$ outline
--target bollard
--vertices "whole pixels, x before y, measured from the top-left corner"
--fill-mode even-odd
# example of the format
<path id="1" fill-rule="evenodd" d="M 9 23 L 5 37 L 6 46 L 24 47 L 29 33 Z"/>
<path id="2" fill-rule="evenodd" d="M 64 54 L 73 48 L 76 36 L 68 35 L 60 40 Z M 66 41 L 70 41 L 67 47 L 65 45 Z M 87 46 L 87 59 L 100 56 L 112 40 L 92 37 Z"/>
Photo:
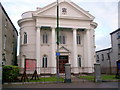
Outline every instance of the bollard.
<path id="1" fill-rule="evenodd" d="M 101 82 L 101 72 L 100 63 L 96 63 L 95 65 L 94 63 L 95 73 L 95 82 Z"/>
<path id="2" fill-rule="evenodd" d="M 71 65 L 67 63 L 65 65 L 65 83 L 71 83 Z"/>

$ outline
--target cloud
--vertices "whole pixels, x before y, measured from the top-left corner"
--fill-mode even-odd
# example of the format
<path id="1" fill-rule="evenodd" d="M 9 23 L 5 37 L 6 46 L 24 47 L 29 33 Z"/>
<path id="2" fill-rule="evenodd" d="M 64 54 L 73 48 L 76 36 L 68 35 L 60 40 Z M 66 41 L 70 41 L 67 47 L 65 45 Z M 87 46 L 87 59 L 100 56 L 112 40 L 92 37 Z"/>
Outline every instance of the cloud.
<path id="1" fill-rule="evenodd" d="M 111 45 L 107 46 L 101 44 L 96 46 L 96 51 L 103 50 L 101 49 L 111 48 Z"/>
<path id="2" fill-rule="evenodd" d="M 118 2 L 120 0 L 73 0 L 71 1 L 78 2 Z"/>
<path id="3" fill-rule="evenodd" d="M 95 41 L 96 43 L 96 48 L 97 46 L 96 50 L 98 50 L 102 49 L 106 47 L 106 48 L 111 46 L 111 41 L 109 33 L 110 33 L 115 30 L 117 29 L 118 25 L 118 9 L 117 7 L 118 3 L 116 2 L 84 2 L 79 4 L 83 7 L 82 8 L 88 11 L 90 11 L 89 13 L 93 15 L 94 17 L 95 15 L 95 20 L 98 24 L 98 26 L 95 31 L 96 37 Z"/>

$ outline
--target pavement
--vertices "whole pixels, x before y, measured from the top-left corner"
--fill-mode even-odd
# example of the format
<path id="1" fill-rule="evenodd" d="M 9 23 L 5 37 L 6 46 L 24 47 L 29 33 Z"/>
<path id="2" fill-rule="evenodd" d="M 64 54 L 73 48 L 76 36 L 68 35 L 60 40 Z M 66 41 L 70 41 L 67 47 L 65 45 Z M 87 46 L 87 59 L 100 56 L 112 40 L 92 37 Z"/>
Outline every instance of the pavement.
<path id="1" fill-rule="evenodd" d="M 103 82 L 97 83 L 88 81 L 81 79 L 75 78 L 77 77 L 72 77 L 72 83 L 7 83 L 2 86 L 2 88 L 120 88 L 120 82 Z"/>

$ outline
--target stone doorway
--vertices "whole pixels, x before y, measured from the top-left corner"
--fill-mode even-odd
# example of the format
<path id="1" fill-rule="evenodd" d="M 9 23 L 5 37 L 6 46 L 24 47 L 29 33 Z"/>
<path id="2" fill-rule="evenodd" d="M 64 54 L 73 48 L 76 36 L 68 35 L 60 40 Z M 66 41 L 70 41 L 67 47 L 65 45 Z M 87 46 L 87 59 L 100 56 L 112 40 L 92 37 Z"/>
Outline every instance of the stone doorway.
<path id="1" fill-rule="evenodd" d="M 68 56 L 59 56 L 59 73 L 65 73 L 65 64 L 68 63 Z"/>

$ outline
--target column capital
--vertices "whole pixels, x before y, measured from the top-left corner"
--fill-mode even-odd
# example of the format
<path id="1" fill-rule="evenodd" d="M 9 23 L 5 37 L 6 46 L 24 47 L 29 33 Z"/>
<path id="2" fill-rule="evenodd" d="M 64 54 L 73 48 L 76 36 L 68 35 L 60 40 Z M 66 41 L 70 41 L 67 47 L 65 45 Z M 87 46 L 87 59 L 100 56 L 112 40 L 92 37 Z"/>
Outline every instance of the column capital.
<path id="1" fill-rule="evenodd" d="M 92 29 L 87 29 L 84 31 L 88 32 Z"/>
<path id="2" fill-rule="evenodd" d="M 41 28 L 41 26 L 34 26 L 37 28 Z"/>
<path id="3" fill-rule="evenodd" d="M 50 28 L 55 29 L 57 28 L 54 26 Z"/>
<path id="4" fill-rule="evenodd" d="M 72 28 L 72 30 L 77 30 L 79 28 Z"/>
<path id="5" fill-rule="evenodd" d="M 39 31 L 41 28 L 41 26 L 36 26 L 36 27 L 35 31 Z"/>

